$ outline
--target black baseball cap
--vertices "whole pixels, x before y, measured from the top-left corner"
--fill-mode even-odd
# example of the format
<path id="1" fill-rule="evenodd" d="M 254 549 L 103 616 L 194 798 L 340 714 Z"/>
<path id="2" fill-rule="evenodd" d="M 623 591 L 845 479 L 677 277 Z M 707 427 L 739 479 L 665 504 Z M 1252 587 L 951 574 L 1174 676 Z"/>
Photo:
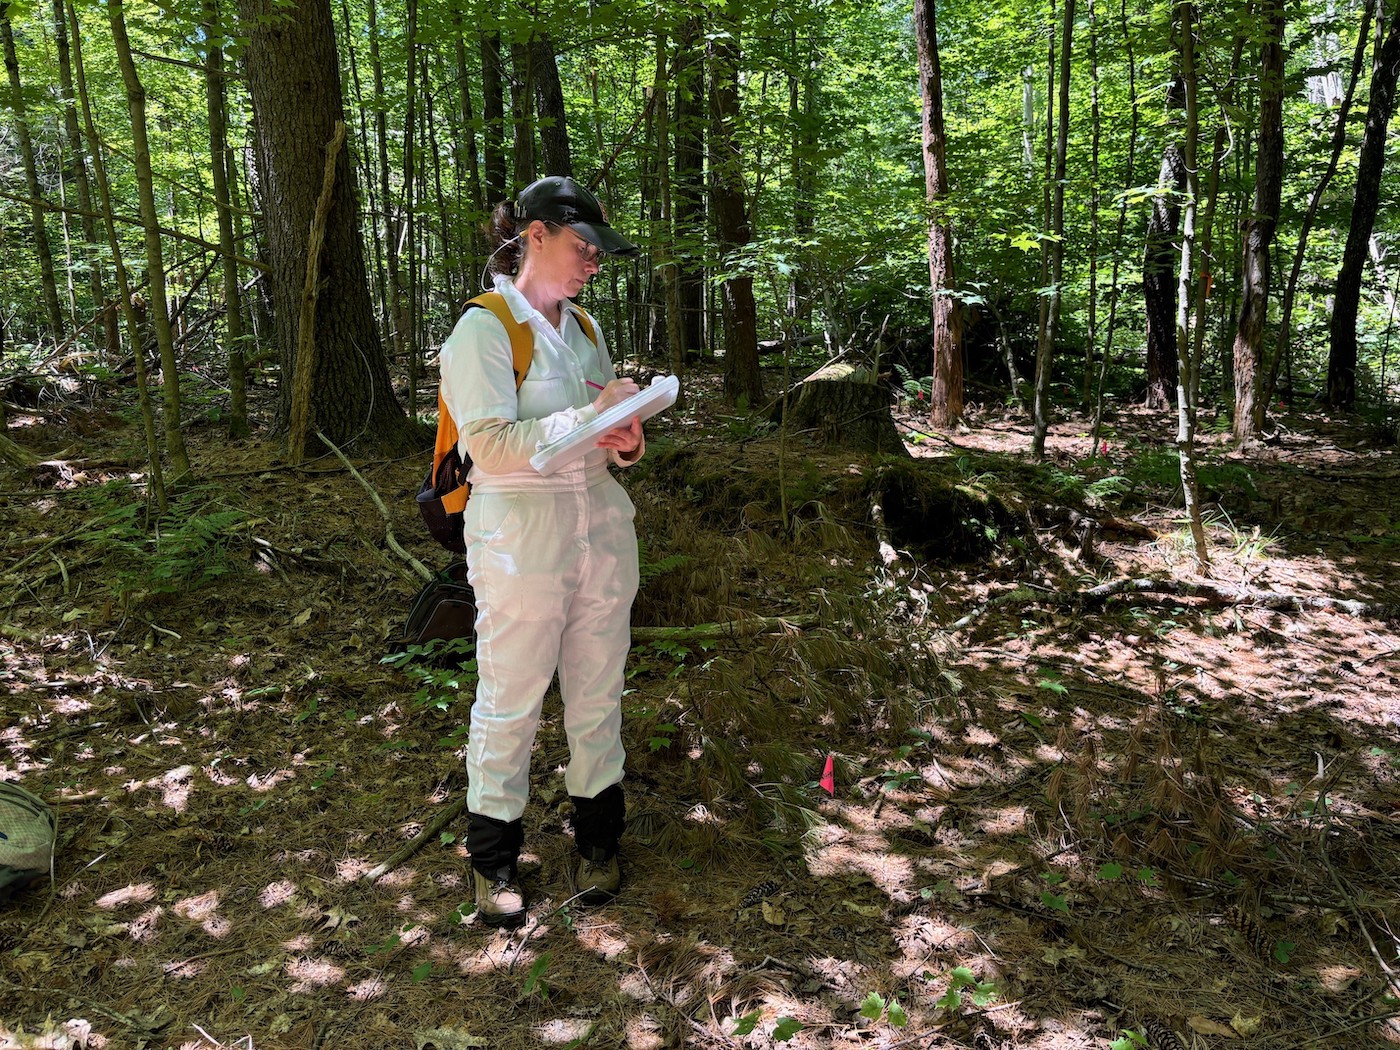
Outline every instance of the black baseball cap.
<path id="1" fill-rule="evenodd" d="M 567 176 L 548 176 L 528 185 L 517 197 L 514 207 L 517 222 L 523 223 L 536 220 L 568 227 L 586 241 L 607 254 L 628 257 L 639 255 L 640 249 L 617 233 L 608 223 L 598 200 L 588 189 Z"/>

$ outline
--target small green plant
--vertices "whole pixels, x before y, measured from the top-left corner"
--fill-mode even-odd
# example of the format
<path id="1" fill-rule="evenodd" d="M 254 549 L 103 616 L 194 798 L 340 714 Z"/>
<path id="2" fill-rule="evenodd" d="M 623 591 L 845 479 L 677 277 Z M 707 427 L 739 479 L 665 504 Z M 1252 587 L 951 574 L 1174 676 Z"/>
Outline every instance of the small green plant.
<path id="1" fill-rule="evenodd" d="M 895 1027 L 902 1028 L 908 1024 L 908 1017 L 906 1012 L 896 999 L 891 999 L 887 1001 L 877 993 L 872 991 L 867 995 L 860 1008 L 860 1016 L 868 1020 L 877 1021 L 884 1017 Z"/>
<path id="2" fill-rule="evenodd" d="M 1296 949 L 1297 945 L 1293 942 L 1284 940 L 1277 943 L 1273 952 L 1273 958 L 1278 962 L 1285 965 L 1290 962 L 1292 954 Z"/>
<path id="3" fill-rule="evenodd" d="M 751 1034 L 756 1028 L 762 1017 L 762 1011 L 757 1010 L 733 1019 L 734 1026 L 730 1034 L 734 1036 L 742 1036 Z"/>
<path id="4" fill-rule="evenodd" d="M 650 750 L 656 752 L 671 747 L 674 735 L 679 729 L 674 723 L 665 723 L 654 727 L 653 734 L 648 737 L 647 743 Z"/>
<path id="5" fill-rule="evenodd" d="M 1048 889 L 1041 891 L 1039 896 L 1042 904 L 1049 909 L 1069 913 L 1069 907 L 1065 894 L 1057 894 Z M 1051 887 L 1059 885 L 1064 879 L 1064 874 L 1054 871 L 1042 873 L 1041 878 Z"/>
<path id="6" fill-rule="evenodd" d="M 474 650 L 474 638 L 434 639 L 426 643 L 406 646 L 404 650 L 383 656 L 380 663 L 402 670 L 417 686 L 413 699 L 416 707 L 445 712 L 454 706 L 466 694 L 468 703 L 477 680 L 477 662 L 473 659 L 459 662 L 462 657 Z M 455 740 L 445 746 L 461 746 Z M 438 666 L 448 660 L 450 666 Z"/>
<path id="7" fill-rule="evenodd" d="M 1145 1050 L 1150 1046 L 1145 1038 L 1133 1029 L 1125 1029 L 1120 1036 L 1109 1044 L 1109 1050 Z"/>
<path id="8" fill-rule="evenodd" d="M 950 984 L 944 995 L 934 1005 L 950 1012 L 956 1012 L 963 1007 L 963 998 L 965 991 L 975 1006 L 984 1007 L 993 1002 L 1000 993 L 995 982 L 981 982 L 970 968 L 961 966 L 953 969 L 950 974 Z"/>
<path id="9" fill-rule="evenodd" d="M 779 1017 L 773 1032 L 773 1038 L 775 1042 L 786 1042 L 795 1037 L 798 1032 L 802 1031 L 804 1027 L 801 1022 L 789 1017 Z"/>
<path id="10" fill-rule="evenodd" d="M 522 987 L 522 991 L 525 996 L 536 995 L 546 1001 L 550 998 L 551 990 L 543 976 L 551 964 L 551 954 L 547 952 L 541 955 L 531 967 L 527 974 Z"/>

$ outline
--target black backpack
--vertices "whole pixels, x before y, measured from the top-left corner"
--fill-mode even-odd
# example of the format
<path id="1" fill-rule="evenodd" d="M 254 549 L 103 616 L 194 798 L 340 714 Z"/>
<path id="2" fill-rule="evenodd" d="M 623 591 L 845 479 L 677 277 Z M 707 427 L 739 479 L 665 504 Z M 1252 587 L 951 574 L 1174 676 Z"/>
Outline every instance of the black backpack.
<path id="1" fill-rule="evenodd" d="M 402 637 L 393 644 L 398 647 L 423 646 L 435 640 L 471 639 L 471 647 L 457 646 L 447 662 L 460 663 L 473 656 L 476 609 L 473 591 L 467 581 L 467 564 L 456 560 L 421 589 L 410 607 Z"/>

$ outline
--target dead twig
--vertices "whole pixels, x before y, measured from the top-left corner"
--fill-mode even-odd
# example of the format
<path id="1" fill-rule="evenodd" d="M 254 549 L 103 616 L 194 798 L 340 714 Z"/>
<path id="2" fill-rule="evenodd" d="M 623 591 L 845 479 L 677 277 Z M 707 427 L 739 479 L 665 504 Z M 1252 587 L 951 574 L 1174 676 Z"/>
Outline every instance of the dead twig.
<path id="1" fill-rule="evenodd" d="M 447 824 L 458 817 L 466 809 L 467 797 L 464 792 L 459 798 L 437 814 L 415 837 L 396 851 L 386 860 L 361 876 L 361 881 L 373 883 L 397 867 L 423 847 L 428 842 L 440 833 Z"/>
<path id="2" fill-rule="evenodd" d="M 385 524 L 387 545 L 397 554 L 404 559 L 418 576 L 426 582 L 432 581 L 435 575 L 417 559 L 402 548 L 394 534 L 391 517 L 378 493 L 373 489 L 339 448 L 318 429 L 314 433 L 335 455 L 355 479 L 368 493 Z"/>

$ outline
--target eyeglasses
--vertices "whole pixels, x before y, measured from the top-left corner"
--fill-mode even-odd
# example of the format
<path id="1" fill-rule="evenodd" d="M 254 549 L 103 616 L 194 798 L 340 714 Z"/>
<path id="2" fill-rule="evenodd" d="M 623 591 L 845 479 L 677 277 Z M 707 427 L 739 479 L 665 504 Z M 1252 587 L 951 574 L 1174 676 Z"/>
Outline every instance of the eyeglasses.
<path id="1" fill-rule="evenodd" d="M 569 227 L 553 223 L 546 224 L 569 233 L 576 243 L 576 248 L 580 261 L 586 265 L 599 266 L 607 259 L 607 253 L 598 247 L 585 240 Z"/>

